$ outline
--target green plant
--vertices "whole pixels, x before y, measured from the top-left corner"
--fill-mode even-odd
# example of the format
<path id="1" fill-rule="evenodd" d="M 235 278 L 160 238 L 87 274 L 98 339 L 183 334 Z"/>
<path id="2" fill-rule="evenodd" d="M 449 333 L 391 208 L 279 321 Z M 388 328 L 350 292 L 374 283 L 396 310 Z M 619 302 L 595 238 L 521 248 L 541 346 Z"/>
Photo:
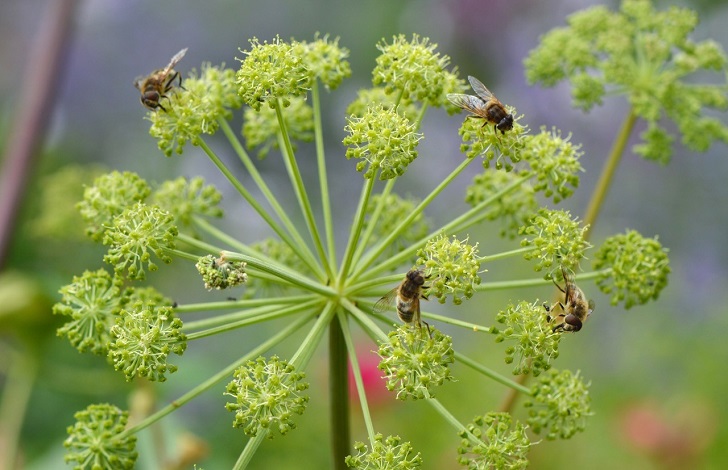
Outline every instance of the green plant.
<path id="1" fill-rule="evenodd" d="M 117 425 L 102 446 L 82 447 L 81 423 L 69 429 L 69 460 L 86 469 L 121 442 L 117 468 L 132 468 L 135 456 L 128 448 L 136 433 L 225 380 L 228 411 L 235 411 L 234 424 L 250 436 L 235 468 L 246 467 L 262 440 L 294 430 L 296 415 L 306 411 L 305 369 L 328 329 L 332 424 L 331 447 L 336 468 L 416 468 L 423 463 L 415 447 L 401 438 L 375 433 L 351 332 L 353 323 L 380 344 L 379 353 L 388 388 L 400 399 L 424 400 L 442 416 L 461 440 L 458 461 L 470 468 L 524 468 L 533 433 L 549 439 L 566 439 L 584 428 L 591 413 L 587 385 L 579 373 L 553 370 L 560 341 L 570 334 L 554 330 L 539 299 L 530 298 L 493 312 L 494 325 L 481 325 L 457 319 L 457 307 L 496 289 L 551 285 L 564 271 L 578 273 L 591 245 L 586 240 L 589 226 L 564 210 L 540 207 L 536 195 L 556 203 L 572 195 L 579 182 L 581 149 L 558 130 L 544 127 L 533 134 L 513 107 L 514 129 L 502 135 L 477 119 L 465 119 L 461 128 L 463 159 L 420 201 L 404 200 L 393 189 L 411 165 L 425 165 L 416 152 L 423 139 L 419 126 L 431 107 L 454 111 L 446 94 L 465 91 L 464 82 L 427 38 L 398 36 L 377 45 L 381 53 L 373 72 L 373 89 L 361 92 L 349 108 L 343 143 L 364 180 L 342 255 L 337 255 L 330 183 L 321 122 L 320 86 L 333 90 L 350 74 L 347 50 L 325 37 L 310 42 L 252 39 L 237 71 L 205 65 L 169 94 L 165 110 L 147 113 L 160 150 L 167 155 L 187 153 L 188 142 L 202 150 L 277 236 L 261 242 L 234 237 L 216 228 L 207 218 L 220 216 L 218 192 L 198 179 L 177 180 L 154 189 L 135 174 L 118 172 L 103 176 L 87 191 L 80 208 L 92 237 L 110 247 L 105 259 L 115 271 L 86 272 L 61 290 L 63 298 L 53 311 L 71 318 L 60 331 L 80 350 L 105 355 L 130 379 L 138 376 L 162 382 L 177 367 L 168 363 L 169 353 L 181 354 L 200 339 L 283 317 L 289 324 L 173 402 L 123 431 Z M 594 269 L 575 276 L 580 285 L 591 279 L 616 302 L 628 308 L 657 298 L 670 272 L 666 251 L 657 241 L 630 231 L 604 240 L 597 252 Z M 453 380 L 449 365 L 456 361 L 527 397 L 528 418 L 523 424 L 506 412 L 480 410 L 471 424 L 463 424 L 435 396 L 439 387 Z M 195 263 L 208 290 L 245 285 L 247 296 L 224 302 L 177 305 L 152 289 L 133 285 L 158 268 L 157 261 Z M 426 275 L 425 296 L 453 306 L 447 316 L 421 312 L 430 325 L 394 325 L 392 314 L 382 316 L 373 305 L 415 266 Z M 458 326 L 476 335 L 486 332 L 504 346 L 505 361 L 515 365 L 512 373 L 538 376 L 538 383 L 530 388 L 457 351 L 457 340 L 439 331 L 437 322 Z M 291 220 L 295 208 L 281 205 L 229 123 L 234 111 L 247 104 L 243 134 L 262 159 L 279 150 L 297 200 L 302 227 Z M 481 158 L 484 169 L 463 195 L 472 208 L 430 229 L 424 211 L 470 165 Z M 566 73 L 544 68 L 548 35 L 526 64 L 530 78 L 550 83 L 579 71 L 576 83 L 590 82 L 591 104 L 598 88 L 585 67 L 597 65 L 601 52 L 582 63 L 567 58 Z M 502 220 L 501 235 L 521 240 L 512 250 L 494 254 L 483 248 L 467 231 L 485 220 Z M 481 276 L 491 260 L 520 257 L 542 275 L 533 279 L 497 281 Z M 352 444 L 348 430 L 347 361 L 351 362 L 369 442 Z M 304 183 L 293 139 L 314 140 L 321 208 L 312 205 L 313 190 Z M 221 130 L 245 168 L 245 174 L 235 174 L 209 145 L 207 136 Z M 294 333 L 308 326 L 307 335 L 291 358 L 261 357 Z M 191 312 L 204 309 L 235 310 L 203 320 L 183 320 Z M 624 8 L 636 19 L 646 19 L 645 1 L 625 1 Z M 601 44 L 576 36 L 584 54 Z M 706 85 L 698 95 L 716 105 L 716 95 Z M 611 13 L 597 9 L 605 17 L 603 30 L 609 31 Z M 88 413 L 77 418 L 84 423 L 98 414 Z M 664 29 L 654 30 L 655 38 L 670 33 Z M 263 197 L 259 201 L 250 189 L 252 184 Z"/>

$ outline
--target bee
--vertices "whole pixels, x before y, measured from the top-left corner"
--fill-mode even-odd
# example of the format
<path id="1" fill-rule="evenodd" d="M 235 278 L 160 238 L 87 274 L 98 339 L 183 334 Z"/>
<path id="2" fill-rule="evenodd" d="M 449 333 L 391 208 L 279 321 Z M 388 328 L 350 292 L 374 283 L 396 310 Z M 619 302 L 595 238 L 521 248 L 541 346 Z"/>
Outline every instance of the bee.
<path id="1" fill-rule="evenodd" d="M 425 285 L 425 277 L 423 271 L 416 269 L 412 269 L 407 272 L 405 279 L 400 284 L 378 300 L 374 306 L 374 310 L 378 312 L 382 312 L 392 305 L 396 297 L 396 308 L 398 316 L 404 323 L 409 324 L 414 323 L 419 329 L 422 322 L 426 325 L 429 333 L 429 325 L 421 319 L 420 302 L 421 297 L 427 300 L 427 296 L 422 292 L 429 287 Z"/>
<path id="2" fill-rule="evenodd" d="M 507 131 L 512 129 L 514 119 L 512 114 L 508 112 L 504 105 L 489 91 L 485 85 L 473 76 L 468 76 L 468 79 L 473 89 L 478 96 L 463 94 L 451 93 L 447 95 L 448 100 L 455 105 L 472 113 L 470 117 L 481 118 L 485 120 L 483 127 L 488 123 L 494 124 L 494 133 L 499 129 L 503 135 Z"/>
<path id="3" fill-rule="evenodd" d="M 174 55 L 167 66 L 165 68 L 156 70 L 146 77 L 139 77 L 134 81 L 134 85 L 141 93 L 141 101 L 144 106 L 151 110 L 159 108 L 166 112 L 166 109 L 162 106 L 161 101 L 164 98 L 169 99 L 166 94 L 174 87 L 174 81 L 177 80 L 177 86 L 181 87 L 182 77 L 174 68 L 184 56 L 188 49 L 184 48 Z"/>
<path id="4" fill-rule="evenodd" d="M 558 330 L 575 332 L 580 330 L 587 319 L 594 309 L 595 305 L 593 300 L 587 301 L 584 292 L 573 282 L 573 277 L 567 274 L 566 269 L 562 266 L 562 273 L 564 280 L 565 288 L 562 288 L 554 279 L 554 283 L 557 287 L 564 295 L 564 301 L 559 301 L 552 306 L 544 305 L 547 312 L 547 321 L 551 322 L 554 318 L 563 318 L 563 321 L 555 325 L 552 329 L 553 333 Z M 561 308 L 561 313 L 552 317 L 551 314 L 557 306 Z"/>

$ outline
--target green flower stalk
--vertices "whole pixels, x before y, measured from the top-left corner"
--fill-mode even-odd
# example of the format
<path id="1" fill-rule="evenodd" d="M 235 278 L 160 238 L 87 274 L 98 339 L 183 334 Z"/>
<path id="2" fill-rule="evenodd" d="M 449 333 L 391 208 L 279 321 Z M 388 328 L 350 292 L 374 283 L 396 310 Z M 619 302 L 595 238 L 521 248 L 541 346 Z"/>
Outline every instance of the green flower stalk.
<path id="1" fill-rule="evenodd" d="M 378 433 L 374 437 L 371 452 L 363 442 L 355 442 L 354 448 L 358 454 L 354 456 L 350 455 L 346 457 L 345 463 L 347 467 L 359 470 L 407 470 L 421 467 L 422 461 L 419 453 L 413 455 L 414 451 L 412 445 L 408 442 L 403 442 L 399 436 L 388 436 L 384 439 L 383 435 Z"/>
<path id="2" fill-rule="evenodd" d="M 491 333 L 496 334 L 496 342 L 506 342 L 511 345 L 507 346 L 505 362 L 510 364 L 518 360 L 512 374 L 517 375 L 531 373 L 537 377 L 541 372 L 550 368 L 552 361 L 559 356 L 558 347 L 562 335 L 552 331 L 552 325 L 547 323 L 544 307 L 538 301 L 531 303 L 523 301 L 515 305 L 509 305 L 507 309 L 499 312 L 496 316 L 496 321 L 504 326 L 503 328 L 491 327 Z"/>
<path id="3" fill-rule="evenodd" d="M 145 267 L 151 271 L 155 271 L 159 268 L 151 259 L 152 253 L 163 262 L 168 264 L 173 260 L 167 251 L 175 248 L 178 230 L 174 223 L 174 216 L 156 206 L 148 206 L 141 203 L 137 204 L 124 210 L 122 214 L 114 218 L 112 226 L 105 231 L 103 243 L 110 246 L 108 253 L 104 257 L 104 261 L 113 265 L 116 273 L 126 271 L 128 278 L 136 280 L 145 280 Z"/>
<path id="4" fill-rule="evenodd" d="M 121 311 L 116 323 L 111 329 L 111 334 L 115 339 L 110 347 L 109 356 L 112 360 L 116 369 L 123 371 L 128 381 L 137 376 L 150 380 L 162 382 L 166 380 L 166 372 L 173 373 L 178 369 L 175 365 L 168 363 L 167 359 L 170 352 L 181 356 L 186 348 L 186 335 L 181 332 L 182 321 L 174 316 L 172 307 L 156 306 L 140 301 L 136 301 Z"/>
<path id="5" fill-rule="evenodd" d="M 89 405 L 86 410 L 75 413 L 76 424 L 67 428 L 69 437 L 63 442 L 68 451 L 65 457 L 65 462 L 74 464 L 74 470 L 92 469 L 90 470 L 115 469 L 125 470 L 134 468 L 138 455 L 135 448 L 137 438 L 133 435 L 120 437 L 126 427 L 129 414 L 110 404 Z"/>
<path id="6" fill-rule="evenodd" d="M 460 305 L 465 298 L 469 299 L 473 296 L 475 287 L 481 283 L 479 275 L 481 262 L 478 256 L 478 244 L 472 245 L 468 244 L 468 238 L 460 242 L 454 235 L 451 240 L 442 234 L 436 238 L 428 241 L 424 249 L 418 251 L 417 265 L 424 265 L 425 276 L 429 283 L 426 294 L 436 297 L 440 303 L 445 303 L 447 296 L 452 297 L 453 304 Z"/>
<path id="7" fill-rule="evenodd" d="M 346 159 L 356 158 L 361 160 L 357 165 L 356 170 L 364 173 L 364 178 L 373 179 L 379 171 L 379 180 L 387 180 L 403 175 L 407 167 L 417 156 L 416 148 L 423 135 L 415 132 L 416 126 L 392 109 L 387 110 L 378 105 L 369 109 L 363 117 L 350 116 L 345 130 L 349 135 L 343 139 L 343 144 L 349 147 L 346 152 Z"/>
<path id="8" fill-rule="evenodd" d="M 657 238 L 646 238 L 633 230 L 629 230 L 624 234 L 616 235 L 606 240 L 595 255 L 594 267 L 598 270 L 605 269 L 597 280 L 597 284 L 602 292 L 611 296 L 610 304 L 615 305 L 624 302 L 624 309 L 629 309 L 636 305 L 641 305 L 651 300 L 656 300 L 662 290 L 666 287 L 668 275 L 671 271 L 667 254 L 668 250 L 662 247 Z"/>
<path id="9" fill-rule="evenodd" d="M 235 401 L 226 404 L 226 410 L 235 412 L 234 427 L 242 427 L 247 435 L 253 437 L 266 432 L 268 438 L 274 438 L 273 430 L 278 430 L 282 436 L 296 427 L 293 418 L 295 414 L 303 414 L 310 397 L 300 394 L 309 388 L 308 383 L 304 382 L 305 374 L 301 372 L 296 372 L 293 366 L 273 355 L 269 360 L 260 357 L 235 370 L 233 381 L 228 384 L 225 395 L 233 397 Z"/>
<path id="10" fill-rule="evenodd" d="M 271 150 L 279 148 L 278 138 L 279 126 L 275 110 L 268 107 L 262 107 L 257 111 L 252 108 L 246 108 L 244 115 L 244 121 L 242 133 L 247 143 L 250 148 L 260 147 L 257 154 L 260 159 L 265 158 Z M 290 104 L 284 118 L 291 139 L 309 142 L 314 139 L 313 110 L 303 97 L 290 98 Z M 297 150 L 294 144 L 293 151 Z"/>
<path id="11" fill-rule="evenodd" d="M 417 400 L 432 397 L 434 388 L 454 379 L 448 365 L 454 362 L 454 352 L 452 348 L 452 337 L 443 334 L 435 328 L 403 325 L 396 330 L 389 332 L 388 341 L 380 343 L 378 354 L 382 359 L 378 368 L 384 372 L 387 380 L 386 385 L 390 391 L 397 391 L 397 399 L 404 400 L 410 398 Z"/>
<path id="12" fill-rule="evenodd" d="M 506 413 L 489 412 L 483 416 L 476 416 L 472 423 L 468 424 L 467 431 L 460 432 L 461 443 L 458 449 L 458 462 L 472 470 L 499 469 L 522 469 L 528 466 L 527 454 L 531 444 L 526 434 L 526 426 L 518 422 L 513 425 L 511 416 Z"/>
<path id="13" fill-rule="evenodd" d="M 614 94 L 626 95 L 633 113 L 647 122 L 647 130 L 641 134 L 642 142 L 634 147 L 635 152 L 650 160 L 666 163 L 671 159 L 673 138 L 662 123 L 665 116 L 677 125 L 684 145 L 693 150 L 706 151 L 714 140 L 728 141 L 728 127 L 716 118 L 706 116 L 703 108 L 728 109 L 726 83 L 711 85 L 696 84 L 690 75 L 706 70 L 717 72 L 723 81 L 728 60 L 720 45 L 710 40 L 695 42 L 688 38 L 698 23 L 697 15 L 691 10 L 674 6 L 664 11 L 656 11 L 650 0 L 622 0 L 620 12 L 612 12 L 603 6 L 595 6 L 567 17 L 568 26 L 554 29 L 541 38 L 541 43 L 524 62 L 529 82 L 552 86 L 563 80 L 571 82 L 574 105 L 587 111 L 597 104 L 601 104 L 604 96 Z"/>
<path id="14" fill-rule="evenodd" d="M 575 375 L 569 370 L 558 371 L 552 369 L 538 379 L 538 383 L 533 386 L 532 396 L 524 405 L 529 415 L 527 422 L 530 428 L 537 434 L 545 433 L 546 439 L 553 440 L 558 438 L 563 439 L 569 439 L 578 432 L 582 432 L 586 427 L 586 418 L 594 413 L 590 412 L 591 402 L 588 389 L 590 384 L 584 383 L 578 371 Z"/>

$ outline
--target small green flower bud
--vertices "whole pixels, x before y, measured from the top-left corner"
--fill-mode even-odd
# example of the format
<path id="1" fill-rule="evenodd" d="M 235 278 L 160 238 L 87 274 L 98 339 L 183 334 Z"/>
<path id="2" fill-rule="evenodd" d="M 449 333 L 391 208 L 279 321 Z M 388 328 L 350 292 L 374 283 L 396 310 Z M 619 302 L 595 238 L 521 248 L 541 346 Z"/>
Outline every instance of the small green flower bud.
<path id="1" fill-rule="evenodd" d="M 550 278 L 552 273 L 563 266 L 573 271 L 579 266 L 579 262 L 585 257 L 584 252 L 592 246 L 583 238 L 586 227 L 581 227 L 577 218 L 572 219 L 568 211 L 541 208 L 532 219 L 530 225 L 521 228 L 520 233 L 527 236 L 520 244 L 524 247 L 534 247 L 524 255 L 525 260 L 537 259 L 538 263 L 534 267 L 534 271 L 540 271 L 545 268 L 549 270 L 545 278 Z"/>
<path id="2" fill-rule="evenodd" d="M 145 279 L 144 263 L 150 271 L 155 271 L 159 268 L 151 260 L 152 253 L 165 263 L 171 263 L 171 258 L 164 250 L 175 249 L 175 241 L 178 234 L 177 227 L 173 224 L 174 216 L 156 206 L 150 206 L 140 203 L 128 208 L 113 220 L 113 226 L 107 229 L 105 233 L 103 243 L 110 246 L 108 253 L 104 257 L 104 261 L 113 265 L 116 273 L 120 273 L 126 270 L 128 279 L 141 280 Z"/>
<path id="3" fill-rule="evenodd" d="M 502 220 L 501 236 L 513 239 L 518 233 L 519 228 L 527 223 L 538 209 L 538 205 L 533 188 L 529 183 L 524 182 L 482 209 L 488 220 Z M 516 172 L 506 172 L 492 169 L 488 169 L 474 177 L 473 184 L 466 189 L 465 202 L 474 207 L 493 196 L 523 177 Z"/>
<path id="4" fill-rule="evenodd" d="M 461 443 L 458 449 L 458 462 L 472 470 L 499 469 L 497 470 L 525 469 L 528 465 L 527 454 L 531 445 L 526 432 L 527 427 L 517 421 L 512 427 L 512 418 L 508 413 L 496 412 L 490 412 L 483 416 L 476 416 L 473 422 L 467 425 L 468 432 L 462 431 L 458 434 L 461 438 Z M 473 443 L 473 436 L 479 440 Z"/>
<path id="5" fill-rule="evenodd" d="M 570 136 L 563 138 L 558 130 L 554 129 L 548 133 L 543 127 L 539 134 L 527 138 L 523 156 L 535 174 L 536 183 L 532 186 L 536 192 L 543 192 L 546 197 L 553 197 L 555 204 L 571 196 L 579 184 L 579 173 L 584 171 L 578 160 L 581 156 L 580 145 L 575 145 L 570 142 Z"/>
<path id="6" fill-rule="evenodd" d="M 122 438 L 116 437 L 125 430 L 129 413 L 109 404 L 96 404 L 74 414 L 76 421 L 74 425 L 67 428 L 69 436 L 64 442 L 64 446 L 69 451 L 64 457 L 66 463 L 74 463 L 74 470 L 90 469 L 95 470 L 114 469 L 125 470 L 134 468 L 139 453 L 135 452 L 136 436 L 132 435 Z"/>
<path id="7" fill-rule="evenodd" d="M 332 90 L 338 87 L 344 78 L 351 76 L 351 70 L 349 62 L 345 60 L 349 55 L 349 50 L 338 45 L 339 37 L 330 42 L 327 34 L 321 39 L 317 33 L 313 42 L 309 43 L 301 43 L 305 49 L 303 55 L 306 66 L 312 78 L 320 80 L 323 85 L 328 89 Z"/>
<path id="8" fill-rule="evenodd" d="M 424 264 L 424 270 L 429 283 L 427 294 L 435 296 L 440 303 L 445 303 L 447 297 L 452 295 L 452 300 L 455 305 L 461 304 L 464 298 L 471 298 L 474 293 L 475 286 L 480 284 L 481 280 L 478 274 L 480 270 L 480 259 L 478 255 L 478 244 L 468 245 L 468 238 L 460 242 L 454 235 L 451 240 L 442 234 L 433 239 L 429 240 L 424 248 L 417 251 L 418 260 L 416 264 L 420 265 Z"/>
<path id="9" fill-rule="evenodd" d="M 412 445 L 408 442 L 402 442 L 400 436 L 389 436 L 385 439 L 382 434 L 378 433 L 374 436 L 374 443 L 370 452 L 363 442 L 356 442 L 353 447 L 357 452 L 356 456 L 348 455 L 345 460 L 347 467 L 359 470 L 408 470 L 418 468 L 422 465 L 422 460 L 419 453 L 412 455 L 414 451 Z"/>
<path id="10" fill-rule="evenodd" d="M 205 284 L 205 288 L 209 290 L 215 289 L 220 290 L 241 285 L 247 281 L 247 275 L 245 271 L 246 263 L 244 262 L 230 261 L 210 255 L 207 255 L 200 258 L 195 266 L 202 277 Z"/>
<path id="11" fill-rule="evenodd" d="M 87 226 L 86 234 L 95 241 L 101 241 L 107 227 L 111 225 L 114 218 L 124 212 L 127 207 L 139 202 L 144 202 L 151 190 L 146 182 L 134 172 L 122 172 L 115 171 L 102 175 L 95 179 L 93 186 L 85 188 L 83 200 L 76 205 Z"/>
<path id="12" fill-rule="evenodd" d="M 221 193 L 212 185 L 205 185 L 204 178 L 196 177 L 189 180 L 183 177 L 171 181 L 166 181 L 152 194 L 152 202 L 173 215 L 176 223 L 182 226 L 190 226 L 194 216 L 222 217 L 223 211 L 218 206 L 222 198 Z"/>
<path id="13" fill-rule="evenodd" d="M 432 397 L 434 388 L 441 385 L 446 381 L 454 381 L 448 367 L 454 360 L 454 352 L 452 348 L 452 337 L 443 334 L 434 327 L 422 327 L 403 325 L 397 329 L 390 332 L 388 336 L 388 342 L 380 343 L 378 354 L 382 358 L 378 368 L 385 373 L 387 380 L 386 387 L 391 391 L 397 391 L 397 399 L 404 400 L 411 398 L 416 400 Z"/>
<path id="14" fill-rule="evenodd" d="M 66 336 L 74 347 L 81 352 L 90 351 L 95 354 L 106 356 L 112 339 L 110 331 L 122 307 L 121 289 L 124 281 L 116 276 L 112 277 L 104 268 L 94 272 L 85 271 L 81 277 L 74 276 L 72 283 L 61 288 L 62 300 L 53 306 L 53 313 L 72 317 L 56 332 L 60 336 Z"/>
<path id="15" fill-rule="evenodd" d="M 542 371 L 547 370 L 551 367 L 551 361 L 559 356 L 558 347 L 562 334 L 552 332 L 552 326 L 548 324 L 543 306 L 537 302 L 531 303 L 523 301 L 515 305 L 509 305 L 506 310 L 500 311 L 496 316 L 496 321 L 505 326 L 501 329 L 492 326 L 491 333 L 496 334 L 496 342 L 508 342 L 509 346 L 506 350 L 505 362 L 510 365 L 517 358 L 516 366 L 513 370 L 514 375 L 533 373 L 537 377 Z"/>
<path id="16" fill-rule="evenodd" d="M 460 150 L 469 158 L 483 157 L 483 165 L 486 169 L 490 168 L 491 162 L 495 160 L 494 165 L 496 169 L 513 170 L 514 164 L 522 160 L 522 153 L 525 147 L 528 129 L 517 122 L 523 117 L 518 115 L 514 107 L 506 106 L 507 111 L 514 116 L 513 128 L 504 134 L 496 130 L 491 123 L 475 117 L 465 119 L 458 132 L 464 142 L 460 146 Z"/>
<path id="17" fill-rule="evenodd" d="M 538 383 L 532 387 L 532 397 L 523 406 L 528 409 L 529 416 L 527 423 L 534 432 L 538 434 L 545 432 L 546 439 L 553 440 L 558 438 L 569 439 L 578 432 L 584 431 L 587 417 L 593 414 L 590 410 L 589 384 L 583 382 L 578 371 L 575 375 L 568 370 L 559 371 L 552 369 L 538 379 Z"/>
<path id="18" fill-rule="evenodd" d="M 115 369 L 123 371 L 128 381 L 137 376 L 146 378 L 151 381 L 157 381 L 162 382 L 166 380 L 165 374 L 175 372 L 177 367 L 167 362 L 168 354 L 173 353 L 181 356 L 186 348 L 186 336 L 181 332 L 182 321 L 174 316 L 172 307 L 151 307 L 141 301 L 137 301 L 123 309 L 115 324 L 111 329 L 111 333 L 115 340 L 109 349 L 109 356 L 113 362 Z"/>
<path id="19" fill-rule="evenodd" d="M 258 151 L 258 157 L 261 159 L 266 157 L 271 148 L 278 148 L 278 136 L 280 129 L 275 110 L 268 107 L 261 107 L 260 109 L 246 108 L 244 115 L 244 121 L 242 132 L 250 148 L 261 147 Z M 297 140 L 308 142 L 312 141 L 314 137 L 313 131 L 314 127 L 312 106 L 308 105 L 304 97 L 291 97 L 290 105 L 283 114 L 287 131 L 292 141 Z M 293 144 L 294 151 L 297 148 Z"/>
<path id="20" fill-rule="evenodd" d="M 394 36 L 391 45 L 382 40 L 376 46 L 382 53 L 376 60 L 377 64 L 373 71 L 373 85 L 385 84 L 386 94 L 401 95 L 402 99 L 410 101 L 421 101 L 436 105 L 442 103 L 445 92 L 445 86 L 452 87 L 452 79 L 445 69 L 450 62 L 450 58 L 435 51 L 437 44 L 430 43 L 428 38 L 421 38 L 415 34 L 411 41 L 407 41 L 404 35 Z"/>
<path id="21" fill-rule="evenodd" d="M 163 112 L 156 111 L 147 113 L 151 122 L 150 135 L 158 140 L 158 146 L 168 158 L 173 153 L 181 154 L 185 145 L 188 141 L 195 145 L 202 134 L 213 135 L 219 127 L 218 119 L 230 119 L 232 115 L 231 109 L 241 108 L 242 102 L 237 93 L 234 70 L 203 63 L 199 78 L 194 70 L 184 82 L 184 89 L 179 89 L 174 93 L 169 94 L 170 104 Z"/>
<path id="22" fill-rule="evenodd" d="M 667 249 L 662 247 L 657 238 L 645 238 L 635 230 L 630 230 L 623 234 L 614 236 L 606 240 L 595 255 L 594 269 L 608 269 L 597 280 L 597 284 L 602 292 L 611 296 L 611 304 L 615 305 L 624 301 L 624 308 L 628 309 L 635 305 L 640 305 L 657 298 L 666 285 L 670 269 Z"/>
<path id="23" fill-rule="evenodd" d="M 400 176 L 404 173 L 407 167 L 417 156 L 416 148 L 419 141 L 424 136 L 415 132 L 416 126 L 392 109 L 387 110 L 378 105 L 369 109 L 363 117 L 351 116 L 347 119 L 348 123 L 345 130 L 349 135 L 343 139 L 343 144 L 349 147 L 346 152 L 347 159 L 356 158 L 363 159 L 356 165 L 357 171 L 364 171 L 364 177 L 368 179 L 374 178 L 380 169 L 379 180 L 385 180 Z"/>
<path id="24" fill-rule="evenodd" d="M 305 61 L 307 51 L 305 46 L 299 42 L 286 43 L 277 36 L 271 43 L 265 42 L 262 45 L 256 37 L 250 40 L 251 49 L 247 51 L 240 50 L 246 57 L 242 60 L 241 66 L 236 75 L 236 81 L 239 86 L 238 92 L 244 102 L 255 110 L 259 110 L 262 103 L 268 103 L 269 107 L 275 108 L 277 99 L 281 99 L 283 107 L 288 107 L 290 103 L 289 98 L 293 96 L 305 96 L 310 86 L 313 75 L 309 70 Z"/>
<path id="25" fill-rule="evenodd" d="M 273 355 L 267 362 L 262 356 L 237 369 L 234 374 L 234 380 L 229 383 L 224 394 L 233 397 L 236 401 L 226 403 L 226 410 L 235 412 L 234 428 L 243 428 L 246 435 L 253 437 L 259 433 L 276 429 L 283 435 L 296 426 L 292 419 L 294 414 L 302 414 L 310 398 L 299 393 L 309 388 L 309 384 L 302 381 L 305 377 L 304 373 L 295 371 L 293 366 Z M 273 438 L 273 434 L 269 432 L 267 438 Z"/>

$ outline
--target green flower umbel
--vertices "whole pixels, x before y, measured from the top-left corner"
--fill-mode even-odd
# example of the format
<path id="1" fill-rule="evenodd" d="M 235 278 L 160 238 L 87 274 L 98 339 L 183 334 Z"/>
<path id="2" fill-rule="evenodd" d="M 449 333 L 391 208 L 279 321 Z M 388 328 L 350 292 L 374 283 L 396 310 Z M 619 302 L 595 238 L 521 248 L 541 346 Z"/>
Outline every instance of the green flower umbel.
<path id="1" fill-rule="evenodd" d="M 512 430 L 512 417 L 507 413 L 490 412 L 483 416 L 476 416 L 473 422 L 467 426 L 467 431 L 460 431 L 461 443 L 458 449 L 458 462 L 472 470 L 500 469 L 525 469 L 528 465 L 527 454 L 531 444 L 526 433 L 526 426 L 516 422 Z"/>
<path id="2" fill-rule="evenodd" d="M 523 406 L 529 410 L 528 424 L 535 433 L 540 434 L 545 433 L 545 437 L 550 440 L 558 438 L 567 439 L 584 430 L 586 425 L 586 417 L 592 415 L 590 408 L 589 384 L 583 382 L 578 372 L 574 375 L 568 370 L 558 371 L 552 369 L 538 379 L 538 383 L 533 386 L 532 397 Z"/>
<path id="3" fill-rule="evenodd" d="M 359 470 L 409 470 L 421 467 L 421 458 L 419 453 L 412 455 L 414 451 L 410 442 L 403 442 L 399 436 L 389 436 L 385 439 L 382 434 L 377 433 L 374 437 L 374 441 L 370 452 L 364 443 L 360 442 L 356 442 L 354 447 L 357 452 L 357 456 L 347 455 L 345 462 L 347 467 Z"/>
<path id="4" fill-rule="evenodd" d="M 121 438 L 117 437 L 125 430 L 128 419 L 128 413 L 110 404 L 90 405 L 86 410 L 77 412 L 74 416 L 77 421 L 74 425 L 67 428 L 69 436 L 63 443 L 68 450 L 64 460 L 68 463 L 74 463 L 74 470 L 93 470 L 114 469 L 125 470 L 134 468 L 138 455 L 135 450 L 136 436 L 132 435 Z"/>

